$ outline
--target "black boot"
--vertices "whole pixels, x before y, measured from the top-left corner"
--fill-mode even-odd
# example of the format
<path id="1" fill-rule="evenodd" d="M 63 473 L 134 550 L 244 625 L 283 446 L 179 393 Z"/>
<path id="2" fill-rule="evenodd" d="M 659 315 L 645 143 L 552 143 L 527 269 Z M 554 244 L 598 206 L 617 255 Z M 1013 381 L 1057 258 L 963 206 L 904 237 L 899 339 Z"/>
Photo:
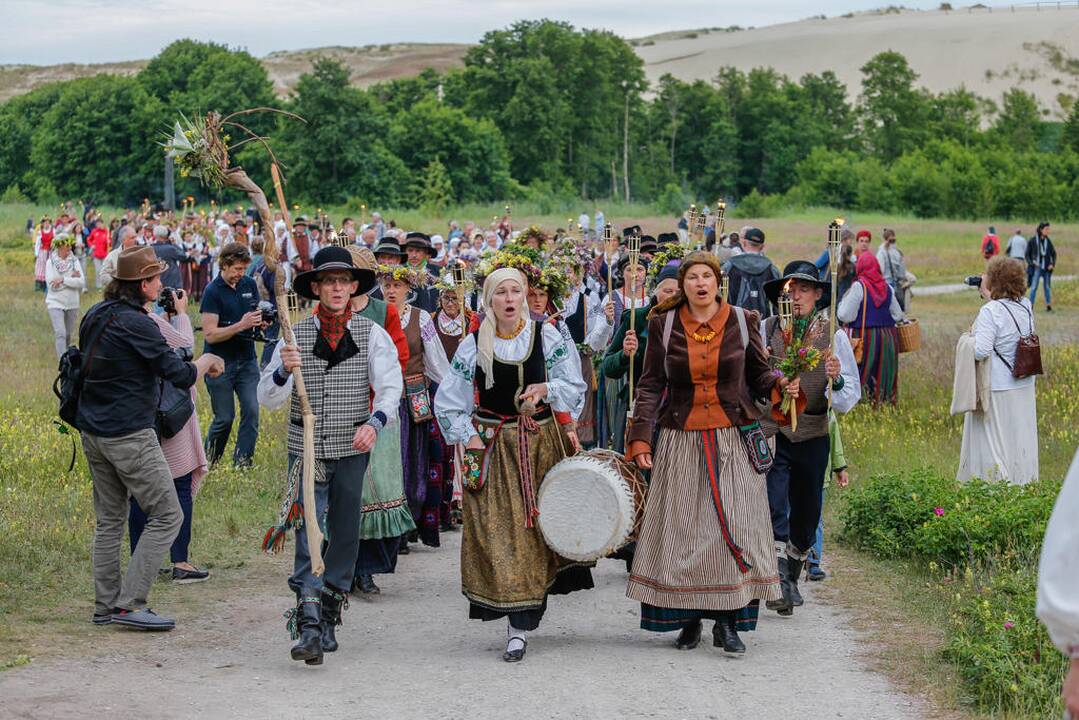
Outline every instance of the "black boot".
<path id="1" fill-rule="evenodd" d="M 717 647 L 722 647 L 725 652 L 736 654 L 742 654 L 746 652 L 746 647 L 738 635 L 735 624 L 735 618 L 732 612 L 729 617 L 716 621 L 713 631 L 713 644 Z"/>
<path id="2" fill-rule="evenodd" d="M 805 560 L 800 560 L 793 558 L 788 555 L 786 562 L 791 601 L 793 607 L 800 607 L 804 604 L 804 600 L 800 593 L 798 586 L 799 577 L 806 564 Z"/>
<path id="3" fill-rule="evenodd" d="M 766 601 L 766 607 L 777 612 L 780 616 L 792 616 L 794 607 L 790 583 L 788 576 L 788 560 L 786 556 L 780 556 L 777 560 L 778 575 L 780 580 L 780 587 L 782 595 L 781 599 Z"/>
<path id="4" fill-rule="evenodd" d="M 680 650 L 690 650 L 696 648 L 700 641 L 702 629 L 702 624 L 700 620 L 697 620 L 683 628 L 676 641 L 676 648 Z"/>
<path id="5" fill-rule="evenodd" d="M 380 594 L 380 588 L 373 582 L 373 575 L 358 575 L 354 580 L 353 587 L 354 592 L 359 592 L 363 594 L 372 595 Z"/>
<path id="6" fill-rule="evenodd" d="M 342 611 L 348 607 L 348 598 L 346 594 L 335 589 L 331 586 L 325 585 L 321 595 L 321 645 L 324 652 L 335 652 L 338 648 L 338 642 L 335 635 L 336 627 L 342 624 Z"/>
<path id="7" fill-rule="evenodd" d="M 291 648 L 291 656 L 293 660 L 302 660 L 309 665 L 320 665 L 323 661 L 323 651 L 321 643 L 321 610 L 319 597 L 302 597 L 295 611 L 293 637 L 299 636 L 299 642 Z"/>

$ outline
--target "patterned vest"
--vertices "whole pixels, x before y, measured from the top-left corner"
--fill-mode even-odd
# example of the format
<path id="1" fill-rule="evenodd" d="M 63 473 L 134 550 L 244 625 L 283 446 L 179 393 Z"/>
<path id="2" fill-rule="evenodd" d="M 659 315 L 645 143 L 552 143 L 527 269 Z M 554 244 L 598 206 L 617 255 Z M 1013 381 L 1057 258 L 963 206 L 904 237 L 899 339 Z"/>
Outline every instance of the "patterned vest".
<path id="1" fill-rule="evenodd" d="M 370 418 L 370 385 L 368 371 L 368 354 L 371 320 L 354 313 L 349 324 L 349 332 L 358 350 L 350 357 L 327 370 L 327 361 L 315 356 L 313 350 L 320 331 L 313 317 L 305 318 L 294 326 L 294 333 L 301 356 L 301 366 L 308 398 L 315 416 L 315 456 L 319 459 L 337 459 L 359 454 L 351 445 L 357 428 Z M 292 393 L 287 447 L 290 454 L 303 455 L 302 411 L 297 395 Z"/>
<path id="2" fill-rule="evenodd" d="M 789 425 L 780 427 L 771 419 L 771 414 L 767 413 L 761 419 L 761 424 L 768 436 L 774 435 L 778 429 L 790 442 L 800 442 L 828 435 L 828 407 L 826 391 L 827 380 L 823 359 L 815 369 L 800 376 L 801 393 L 808 398 L 808 403 L 804 411 L 799 414 L 797 432 L 792 432 Z M 780 328 L 778 315 L 766 319 L 765 328 L 767 343 L 771 350 L 769 362 L 774 369 L 786 351 L 783 334 Z M 830 347 L 830 339 L 826 330 L 814 343 L 815 348 L 824 351 Z"/>

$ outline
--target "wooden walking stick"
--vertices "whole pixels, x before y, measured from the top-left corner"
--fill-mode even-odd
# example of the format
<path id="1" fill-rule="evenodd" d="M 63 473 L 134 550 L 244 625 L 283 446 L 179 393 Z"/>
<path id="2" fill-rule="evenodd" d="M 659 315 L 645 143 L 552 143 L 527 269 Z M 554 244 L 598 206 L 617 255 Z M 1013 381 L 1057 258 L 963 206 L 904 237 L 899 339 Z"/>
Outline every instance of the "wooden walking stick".
<path id="1" fill-rule="evenodd" d="M 641 236 L 635 232 L 628 237 L 628 268 L 633 281 L 630 297 L 629 331 L 635 333 L 635 319 L 636 301 L 638 289 L 637 277 L 639 262 Z M 632 417 L 635 399 L 635 385 L 634 358 L 631 357 L 629 365 L 629 398 L 627 407 L 630 418 Z"/>
<path id="2" fill-rule="evenodd" d="M 215 111 L 193 121 L 181 116 L 182 123 L 176 121 L 173 133 L 163 145 L 169 156 L 174 157 L 182 174 L 197 177 L 205 184 L 216 188 L 227 187 L 244 192 L 261 217 L 264 239 L 263 263 L 275 276 L 274 289 L 282 338 L 291 346 L 295 341 L 288 310 L 289 306 L 284 284 L 284 273 L 279 263 L 273 222 L 265 193 L 247 174 L 241 166 L 230 167 L 229 150 L 251 141 L 261 142 L 269 154 L 277 199 L 287 226 L 291 227 L 287 204 L 284 199 L 276 156 L 263 138 L 234 120 L 239 116 L 262 111 L 277 112 L 305 122 L 302 118 L 293 114 L 268 108 L 253 108 L 222 117 Z M 325 568 L 321 553 L 323 536 L 318 524 L 314 485 L 315 464 L 314 449 L 314 432 L 315 418 L 306 393 L 301 368 L 293 370 L 294 386 L 302 411 L 304 436 L 302 484 L 304 519 L 313 575 L 321 576 Z M 226 143 L 223 130 L 228 125 L 245 133 L 247 137 L 230 147 Z"/>
<path id="3" fill-rule="evenodd" d="M 830 350 L 831 356 L 835 355 L 835 337 L 837 321 L 837 300 L 838 268 L 841 252 L 841 228 L 845 221 L 841 218 L 837 218 L 829 225 L 828 234 L 829 267 L 831 280 L 830 295 Z M 833 390 L 832 383 L 828 382 L 828 407 L 831 411 L 833 399 Z"/>

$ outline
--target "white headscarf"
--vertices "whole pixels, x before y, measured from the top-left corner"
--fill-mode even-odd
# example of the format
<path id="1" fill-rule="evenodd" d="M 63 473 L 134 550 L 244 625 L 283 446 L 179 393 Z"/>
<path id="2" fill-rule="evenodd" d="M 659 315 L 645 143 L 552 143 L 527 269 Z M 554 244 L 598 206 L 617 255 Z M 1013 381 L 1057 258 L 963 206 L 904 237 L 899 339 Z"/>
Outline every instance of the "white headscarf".
<path id="1" fill-rule="evenodd" d="M 520 285 L 522 292 L 526 292 L 528 286 L 526 278 L 522 272 L 514 268 L 505 267 L 497 269 L 487 276 L 483 285 L 483 293 L 484 307 L 488 310 L 479 328 L 477 342 L 477 364 L 483 371 L 485 375 L 485 389 L 490 389 L 493 385 L 494 340 L 496 332 L 496 321 L 493 310 L 492 299 L 496 288 L 503 282 L 507 280 L 515 281 Z"/>

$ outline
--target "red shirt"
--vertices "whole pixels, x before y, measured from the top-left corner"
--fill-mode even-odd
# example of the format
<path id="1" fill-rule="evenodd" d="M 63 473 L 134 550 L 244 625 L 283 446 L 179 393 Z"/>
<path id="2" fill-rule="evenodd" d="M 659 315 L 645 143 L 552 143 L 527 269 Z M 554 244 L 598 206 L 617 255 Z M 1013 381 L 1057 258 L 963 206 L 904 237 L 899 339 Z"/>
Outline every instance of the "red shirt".
<path id="1" fill-rule="evenodd" d="M 111 239 L 108 230 L 104 228 L 95 228 L 89 235 L 88 242 L 93 254 L 93 258 L 98 259 L 104 259 L 108 254 L 110 250 Z"/>
<path id="2" fill-rule="evenodd" d="M 986 234 L 982 240 L 981 248 L 984 259 L 988 259 L 1000 253 L 1000 243 L 997 235 Z"/>

